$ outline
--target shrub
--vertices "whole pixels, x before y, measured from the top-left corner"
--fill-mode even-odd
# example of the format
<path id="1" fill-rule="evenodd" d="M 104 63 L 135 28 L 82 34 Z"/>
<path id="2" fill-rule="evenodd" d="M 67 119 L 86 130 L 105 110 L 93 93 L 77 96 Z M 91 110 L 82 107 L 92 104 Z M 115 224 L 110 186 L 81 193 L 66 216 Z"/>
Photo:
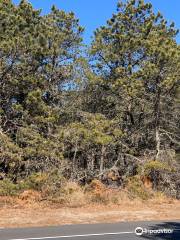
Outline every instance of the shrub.
<path id="1" fill-rule="evenodd" d="M 19 186 L 13 183 L 9 180 L 7 179 L 3 179 L 5 180 L 0 181 L 0 196 L 13 196 L 18 195 L 20 188 L 19 190 Z"/>
<path id="2" fill-rule="evenodd" d="M 65 186 L 63 190 L 66 197 L 65 197 L 67 205 L 71 207 L 78 207 L 82 206 L 86 204 L 86 198 L 84 193 L 84 189 L 77 184 L 78 183 L 72 182 L 67 182 L 67 184 Z"/>
<path id="3" fill-rule="evenodd" d="M 100 181 L 96 179 L 95 179 L 93 180 L 92 180 L 90 184 L 85 187 L 85 189 L 86 191 L 97 192 L 105 191 L 105 187 L 106 188 L 104 184 Z"/>
<path id="4" fill-rule="evenodd" d="M 65 182 L 65 179 L 58 171 L 54 170 L 55 171 L 43 173 L 39 172 L 40 173 L 35 173 L 31 175 L 26 179 L 25 179 L 23 184 L 26 185 L 26 189 L 30 189 L 42 192 L 44 196 L 47 196 L 56 194 L 56 192 L 60 191 L 60 189 Z"/>
<path id="5" fill-rule="evenodd" d="M 25 181 L 25 183 L 27 187 L 27 188 L 39 191 L 41 191 L 44 185 L 46 185 L 46 183 L 48 179 L 48 174 L 44 173 L 37 173 L 30 175 Z"/>
<path id="6" fill-rule="evenodd" d="M 41 199 L 41 195 L 38 191 L 32 190 L 26 190 L 24 191 L 19 195 L 19 199 L 27 201 L 34 201 L 32 202 L 40 201 Z"/>
<path id="7" fill-rule="evenodd" d="M 153 161 L 151 161 L 147 162 L 144 166 L 144 172 L 146 176 L 149 176 L 150 174 L 153 170 L 158 171 L 172 171 L 172 169 L 166 162 L 162 162 L 157 160 Z"/>
<path id="8" fill-rule="evenodd" d="M 86 185 L 85 191 L 86 189 L 86 193 L 90 202 L 95 203 L 104 204 L 108 204 L 109 202 L 109 198 L 108 193 L 106 187 L 101 181 L 94 179 L 87 187 Z"/>
<path id="9" fill-rule="evenodd" d="M 87 202 L 86 195 L 85 197 L 84 189 L 77 184 L 78 183 L 72 182 L 64 182 L 64 183 L 60 189 L 56 192 L 57 193 L 53 195 L 49 198 L 52 202 L 57 203 L 59 203 L 69 207 L 80 207 L 86 204 Z"/>
<path id="10" fill-rule="evenodd" d="M 142 200 L 146 200 L 152 197 L 152 192 L 146 190 L 139 176 L 137 174 L 136 176 L 130 177 L 127 179 L 127 183 L 126 186 L 129 193 L 129 197 L 132 198 L 137 198 L 135 197 L 142 199 Z"/>

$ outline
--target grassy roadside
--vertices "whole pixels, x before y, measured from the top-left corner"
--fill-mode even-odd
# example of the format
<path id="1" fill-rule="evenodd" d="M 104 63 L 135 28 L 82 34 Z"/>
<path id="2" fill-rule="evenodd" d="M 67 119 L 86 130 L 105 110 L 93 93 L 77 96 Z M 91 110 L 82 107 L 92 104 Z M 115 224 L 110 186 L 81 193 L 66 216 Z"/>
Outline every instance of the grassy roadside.
<path id="1" fill-rule="evenodd" d="M 111 203 L 92 203 L 81 205 L 82 201 L 77 204 L 77 201 L 69 204 L 63 205 L 58 202 L 47 201 L 47 200 L 42 201 L 38 200 L 39 196 L 37 192 L 26 192 L 26 195 L 19 197 L 0 197 L 0 227 L 25 227 L 48 226 L 70 224 L 100 223 L 107 222 L 105 223 L 127 221 L 164 220 L 171 220 L 180 219 L 180 201 L 160 196 L 158 198 L 154 198 L 150 200 L 130 199 L 124 197 L 120 202 L 115 204 Z"/>
<path id="2" fill-rule="evenodd" d="M 168 197 L 166 194 L 154 189 L 153 184 L 147 176 L 137 175 L 127 178 L 123 187 L 115 188 L 106 185 L 96 179 L 92 180 L 89 184 L 81 185 L 72 181 L 68 181 L 60 175 L 43 173 L 40 173 L 31 175 L 27 178 L 16 183 L 16 184 L 7 179 L 0 181 L 0 227 L 19 227 L 42 226 L 69 224 L 92 223 L 109 222 L 130 221 L 153 220 L 171 220 L 180 218 L 180 201 L 172 197 Z"/>

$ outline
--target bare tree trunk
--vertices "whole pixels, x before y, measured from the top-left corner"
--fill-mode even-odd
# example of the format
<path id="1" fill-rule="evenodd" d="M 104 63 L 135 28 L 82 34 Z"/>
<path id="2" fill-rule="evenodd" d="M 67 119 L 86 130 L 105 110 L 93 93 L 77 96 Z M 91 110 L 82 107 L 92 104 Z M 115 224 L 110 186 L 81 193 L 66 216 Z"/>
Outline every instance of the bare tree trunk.
<path id="1" fill-rule="evenodd" d="M 94 170 L 95 156 L 94 152 L 88 152 L 87 157 L 87 171 L 93 172 Z"/>
<path id="2" fill-rule="evenodd" d="M 78 147 L 78 141 L 76 141 L 75 145 L 75 149 L 72 163 L 72 177 L 74 177 L 75 169 L 75 164 L 76 158 Z"/>
<path id="3" fill-rule="evenodd" d="M 160 138 L 159 127 L 157 126 L 155 131 L 156 139 L 156 161 L 159 157 L 160 151 Z"/>
<path id="4" fill-rule="evenodd" d="M 155 109 L 154 107 L 155 113 L 155 134 L 156 150 L 156 161 L 159 157 L 160 151 L 160 134 L 159 130 L 160 126 L 160 108 L 161 94 L 161 90 L 159 86 L 160 80 L 161 79 L 158 79 L 157 86 L 157 92 L 155 102 Z"/>
<path id="5" fill-rule="evenodd" d="M 92 153 L 91 162 L 91 171 L 94 171 L 94 165 L 95 159 L 95 155 L 96 154 Z"/>
<path id="6" fill-rule="evenodd" d="M 102 145 L 101 151 L 100 164 L 100 174 L 103 172 L 104 168 L 104 157 L 106 149 L 104 145 Z"/>

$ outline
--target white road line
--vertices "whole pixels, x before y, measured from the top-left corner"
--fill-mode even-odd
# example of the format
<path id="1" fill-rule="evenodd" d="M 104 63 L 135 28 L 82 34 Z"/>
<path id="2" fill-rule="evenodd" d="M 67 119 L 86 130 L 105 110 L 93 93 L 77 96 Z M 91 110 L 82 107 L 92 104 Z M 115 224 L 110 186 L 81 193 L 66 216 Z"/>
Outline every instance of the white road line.
<path id="1" fill-rule="evenodd" d="M 16 239 L 8 239 L 11 240 L 35 240 L 50 239 L 66 238 L 74 238 L 83 237 L 98 236 L 114 235 L 129 234 L 135 233 L 133 232 L 117 232 L 115 233 L 103 233 L 91 234 L 75 235 L 70 235 L 60 236 L 42 237 L 32 238 Z"/>

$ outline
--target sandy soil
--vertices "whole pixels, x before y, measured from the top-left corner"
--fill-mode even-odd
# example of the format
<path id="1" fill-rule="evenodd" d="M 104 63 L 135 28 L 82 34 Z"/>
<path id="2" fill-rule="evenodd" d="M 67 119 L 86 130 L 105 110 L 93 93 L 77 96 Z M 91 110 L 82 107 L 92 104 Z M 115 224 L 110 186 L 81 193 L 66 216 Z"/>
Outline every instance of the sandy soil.
<path id="1" fill-rule="evenodd" d="M 159 203 L 155 201 L 144 202 L 136 201 L 125 203 L 118 205 L 105 206 L 99 205 L 93 205 L 84 207 L 72 208 L 62 207 L 55 204 L 51 205 L 46 202 L 41 203 L 24 201 L 17 200 L 15 205 L 14 200 L 10 199 L 0 199 L 0 227 L 20 227 L 41 226 L 70 224 L 95 223 L 105 222 L 109 223 L 111 222 L 130 221 L 153 220 L 171 220 L 180 219 L 180 201 L 172 200 L 164 202 Z"/>

